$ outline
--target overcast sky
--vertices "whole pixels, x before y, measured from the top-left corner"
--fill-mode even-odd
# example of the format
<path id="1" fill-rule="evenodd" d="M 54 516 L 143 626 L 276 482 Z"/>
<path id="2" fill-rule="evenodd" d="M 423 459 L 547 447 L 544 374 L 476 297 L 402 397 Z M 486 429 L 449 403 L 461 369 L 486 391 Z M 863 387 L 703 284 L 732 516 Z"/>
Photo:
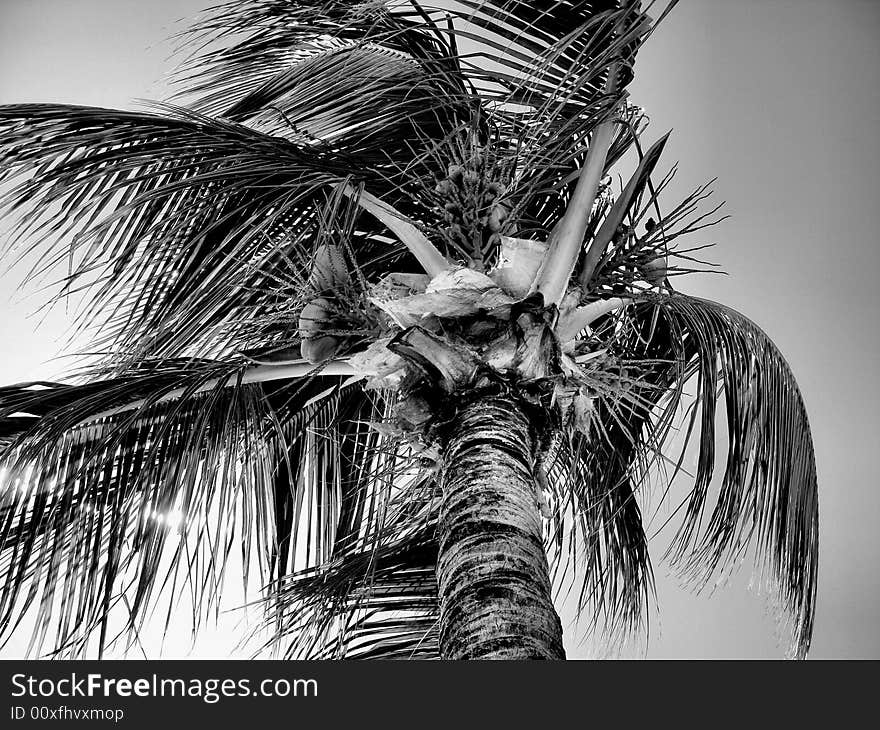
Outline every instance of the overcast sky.
<path id="1" fill-rule="evenodd" d="M 768 332 L 786 355 L 803 391 L 813 428 L 820 484 L 820 583 L 812 657 L 880 657 L 877 605 L 880 598 L 880 490 L 877 483 L 878 393 L 880 246 L 877 241 L 880 110 L 880 4 L 871 0 L 684 0 L 640 53 L 631 97 L 650 114 L 649 141 L 673 128 L 665 153 L 666 166 L 678 159 L 680 173 L 665 199 L 667 208 L 696 186 L 717 176 L 714 187 L 732 218 L 700 239 L 718 244 L 709 256 L 731 275 L 696 278 L 680 286 L 690 293 L 719 300 L 747 314 Z M 174 22 L 203 8 L 206 0 L 0 0 L 0 103 L 50 100 L 133 109 L 137 98 L 162 98 L 171 45 L 164 40 L 181 27 Z M 748 589 L 749 566 L 711 597 L 686 594 L 657 564 L 659 615 L 653 616 L 649 657 L 778 657 L 782 654 L 765 601 Z M 41 300 L 14 298 L 15 276 L 0 277 L 0 384 L 59 375 L 67 364 L 49 360 L 58 353 L 67 318 L 63 311 L 53 312 L 38 329 L 30 314 Z M 233 643 L 234 624 L 228 622 L 199 640 L 190 656 L 227 656 Z M 186 656 L 189 648 L 184 624 L 166 641 L 165 656 Z M 148 655 L 158 656 L 158 630 L 144 637 Z M 569 640 L 569 655 L 582 655 L 586 649 Z M 22 645 L 13 641 L 2 656 L 16 656 Z"/>

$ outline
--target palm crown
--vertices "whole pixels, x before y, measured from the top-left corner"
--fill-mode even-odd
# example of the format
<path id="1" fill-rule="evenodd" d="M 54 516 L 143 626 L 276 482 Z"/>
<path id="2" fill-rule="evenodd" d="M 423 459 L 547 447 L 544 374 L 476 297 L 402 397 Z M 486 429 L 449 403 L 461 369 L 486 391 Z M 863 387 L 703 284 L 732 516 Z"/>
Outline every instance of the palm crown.
<path id="1" fill-rule="evenodd" d="M 640 625 L 653 580 L 637 493 L 679 472 L 685 448 L 677 434 L 698 438 L 697 468 L 666 557 L 700 586 L 755 549 L 794 622 L 794 653 L 805 655 L 812 631 L 817 565 L 816 469 L 806 412 L 787 363 L 759 327 L 727 307 L 676 292 L 669 279 L 693 269 L 695 258 L 677 239 L 714 222 L 698 209 L 705 187 L 664 214 L 651 178 L 666 138 L 643 148 L 644 114 L 625 100 L 634 58 L 653 25 L 638 1 L 557 2 L 540 10 L 519 0 L 460 0 L 437 10 L 411 2 L 320 0 L 233 0 L 207 14 L 185 38 L 195 50 L 179 72 L 185 95 L 146 113 L 44 104 L 0 106 L 0 177 L 19 240 L 40 253 L 32 277 L 66 266 L 59 297 L 87 288 L 92 296 L 81 317 L 101 355 L 71 383 L 24 383 L 0 389 L 3 488 L 0 516 L 0 629 L 11 633 L 25 615 L 36 615 L 34 641 L 74 655 L 114 641 L 113 614 L 125 604 L 125 629 L 135 629 L 158 598 L 190 591 L 200 615 L 214 607 L 230 553 L 259 572 L 273 644 L 292 657 L 429 657 L 450 655 L 453 590 L 443 563 L 455 530 L 450 502 L 461 421 L 470 404 L 508 398 L 526 417 L 524 455 L 550 573 L 576 587 L 579 609 L 615 637 Z M 724 393 L 728 455 L 713 505 L 716 399 Z M 617 195 L 605 174 L 633 147 L 639 162 Z"/>

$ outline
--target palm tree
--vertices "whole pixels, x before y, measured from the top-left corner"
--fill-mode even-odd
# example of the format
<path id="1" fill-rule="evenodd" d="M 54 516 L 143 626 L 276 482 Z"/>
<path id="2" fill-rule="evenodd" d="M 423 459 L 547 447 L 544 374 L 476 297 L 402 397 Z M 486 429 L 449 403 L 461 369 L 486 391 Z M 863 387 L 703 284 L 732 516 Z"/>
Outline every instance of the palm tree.
<path id="1" fill-rule="evenodd" d="M 271 647 L 290 657 L 565 658 L 553 591 L 567 585 L 589 625 L 613 640 L 641 626 L 653 585 L 639 496 L 652 488 L 663 503 L 693 435 L 698 454 L 688 497 L 672 511 L 678 523 L 665 558 L 701 587 L 754 552 L 792 620 L 794 654 L 805 656 L 812 632 L 817 566 L 817 487 L 812 443 L 802 398 L 784 358 L 757 325 L 725 306 L 677 292 L 669 281 L 698 267 L 695 251 L 677 240 L 718 221 L 700 210 L 706 186 L 664 213 L 657 197 L 672 175 L 651 181 L 666 137 L 643 149 L 647 118 L 625 97 L 635 55 L 654 25 L 638 1 L 553 2 L 540 10 L 521 0 L 456 0 L 437 10 L 409 2 L 325 0 L 233 0 L 208 12 L 184 37 L 192 52 L 180 68 L 181 97 L 143 113 L 42 103 L 0 107 L 0 182 L 20 253 L 37 258 L 29 277 L 58 275 L 57 298 L 88 291 L 79 321 L 94 343 L 92 358 L 68 383 L 28 382 L 0 389 L 3 482 L 0 518 L 0 630 L 7 635 L 32 618 L 34 644 L 68 655 L 103 649 L 138 629 L 153 605 L 189 593 L 198 618 L 215 608 L 231 554 L 259 576 Z M 727 453 L 716 485 L 716 402 L 723 392 Z M 607 175 L 628 151 L 637 164 L 617 195 Z"/>

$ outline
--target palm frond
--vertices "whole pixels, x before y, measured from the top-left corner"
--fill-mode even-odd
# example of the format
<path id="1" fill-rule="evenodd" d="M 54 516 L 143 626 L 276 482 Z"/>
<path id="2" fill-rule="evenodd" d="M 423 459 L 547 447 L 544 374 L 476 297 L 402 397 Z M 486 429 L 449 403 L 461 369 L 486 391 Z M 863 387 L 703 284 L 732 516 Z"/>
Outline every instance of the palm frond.
<path id="1" fill-rule="evenodd" d="M 27 237 L 40 254 L 31 276 L 65 268 L 62 293 L 88 286 L 95 293 L 81 318 L 98 318 L 111 344 L 143 356 L 218 355 L 234 336 L 236 326 L 268 301 L 258 291 L 272 288 L 269 273 L 283 263 L 293 263 L 291 275 L 307 280 L 310 254 L 325 222 L 320 210 L 328 205 L 326 187 L 345 181 L 360 168 L 348 160 L 179 109 L 163 109 L 167 116 L 58 105 L 20 105 L 0 108 L 2 180 L 19 183 L 6 190 L 4 212 L 18 217 L 17 240 Z"/>
<path id="2" fill-rule="evenodd" d="M 310 63 L 328 64 L 335 54 L 380 57 L 407 77 L 418 70 L 423 80 L 397 111 L 388 107 L 380 93 L 376 116 L 408 114 L 420 103 L 426 110 L 411 116 L 412 127 L 429 157 L 415 155 L 406 177 L 415 194 L 450 164 L 462 164 L 456 153 L 458 130 L 475 132 L 483 146 L 491 141 L 497 154 L 504 153 L 517 172 L 508 180 L 513 213 L 525 229 L 550 230 L 563 209 L 593 129 L 616 106 L 630 77 L 635 52 L 648 34 L 650 24 L 639 3 L 628 0 L 557 2 L 538 8 L 520 0 L 462 1 L 443 8 L 424 7 L 416 2 L 306 2 L 234 0 L 215 7 L 183 37 L 193 52 L 181 75 L 182 93 L 201 97 L 210 113 L 221 114 L 262 103 L 285 88 L 296 94 L 288 117 L 297 124 L 295 110 L 317 101 L 310 86 L 293 89 L 292 84 Z M 357 91 L 328 69 L 326 80 L 332 93 L 342 93 L 341 114 L 334 124 L 350 121 L 355 134 L 373 134 L 374 122 L 348 116 L 347 108 L 355 109 Z M 618 160 L 633 138 L 624 127 L 616 136 L 608 164 Z M 616 93 L 608 94 L 603 90 L 611 67 L 617 69 Z M 372 106 L 374 99 L 365 92 L 360 99 Z"/>
<path id="3" fill-rule="evenodd" d="M 815 461 L 808 420 L 801 396 L 787 363 L 765 333 L 744 316 L 720 304 L 679 294 L 647 296 L 623 315 L 614 329 L 612 349 L 638 376 L 626 399 L 595 397 L 591 431 L 564 434 L 548 467 L 556 503 L 553 555 L 557 570 L 573 589 L 579 584 L 578 607 L 589 621 L 589 628 L 615 643 L 644 624 L 653 581 L 642 512 L 657 478 L 668 484 L 681 472 L 684 453 L 691 438 L 697 438 L 698 456 L 693 488 L 665 523 L 678 522 L 665 556 L 698 590 L 732 571 L 752 549 L 765 579 L 793 626 L 792 652 L 802 658 L 809 648 L 815 607 L 818 543 L 818 505 Z M 711 497 L 716 457 L 716 402 L 722 397 L 725 406 L 727 457 L 713 506 Z M 669 502 L 669 486 L 661 491 L 658 507 Z M 684 411 L 687 421 L 683 430 L 677 427 L 676 415 Z"/>
<path id="4" fill-rule="evenodd" d="M 619 644 L 647 625 L 647 609 L 654 590 L 653 570 L 643 523 L 642 507 L 648 469 L 656 461 L 669 427 L 667 418 L 654 418 L 654 408 L 674 382 L 679 369 L 668 323 L 657 319 L 649 309 L 637 308 L 625 314 L 627 325 L 621 337 L 613 320 L 605 325 L 620 341 L 612 348 L 624 370 L 631 369 L 639 374 L 625 385 L 625 391 L 594 395 L 590 403 L 591 425 L 587 432 L 565 429 L 547 468 L 556 497 L 556 512 L 552 534 L 553 560 L 560 584 L 576 592 L 578 612 L 587 620 L 586 630 L 611 645 Z"/>
<path id="5" fill-rule="evenodd" d="M 683 405 L 690 404 L 685 440 L 699 430 L 697 467 L 694 485 L 683 506 L 681 520 L 666 555 L 699 588 L 738 565 L 752 547 L 764 578 L 774 590 L 784 611 L 793 621 L 793 654 L 803 657 L 809 648 L 813 624 L 818 564 L 818 495 L 815 459 L 809 423 L 801 395 L 790 368 L 778 349 L 759 327 L 738 312 L 712 301 L 676 294 L 643 306 L 656 308 L 651 320 L 667 322 L 675 361 L 674 382 L 669 389 L 669 397 L 653 415 L 663 425 L 644 443 L 650 451 L 670 442 L 673 435 L 669 415 Z M 714 506 L 708 504 L 716 457 L 716 404 L 722 393 L 725 405 L 727 457 Z M 684 383 L 694 383 L 694 395 L 685 395 Z"/>
<path id="6" fill-rule="evenodd" d="M 327 559 L 337 538 L 342 540 L 351 511 L 340 506 L 356 498 L 353 480 L 340 477 L 338 428 L 354 411 L 373 415 L 383 402 L 331 375 L 252 385 L 244 383 L 241 363 L 166 363 L 105 381 L 81 385 L 35 384 L 6 388 L 0 396 L 0 423 L 17 414 L 29 422 L 0 451 L 4 485 L 0 507 L 0 633 L 7 634 L 25 619 L 35 621 L 32 650 L 38 651 L 47 641 L 57 653 L 79 655 L 95 644 L 100 652 L 113 641 L 114 610 L 125 600 L 129 610 L 120 632 L 136 630 L 161 598 L 172 608 L 186 591 L 192 596 L 194 629 L 216 607 L 230 554 L 240 548 L 245 582 L 252 567 L 258 571 L 260 585 L 269 584 L 271 573 L 282 577 L 290 566 L 298 571 Z M 137 407 L 102 413 L 137 398 Z M 172 400 L 162 400 L 172 390 L 180 394 Z"/>
<path id="7" fill-rule="evenodd" d="M 235 84 L 244 93 L 226 108 L 221 103 L 232 99 L 222 86 L 197 106 L 219 116 L 242 123 L 272 135 L 290 138 L 304 143 L 330 145 L 367 159 L 385 159 L 402 167 L 414 154 L 414 149 L 421 140 L 442 138 L 455 125 L 455 109 L 468 106 L 444 76 L 431 73 L 410 56 L 379 46 L 316 40 L 313 48 L 254 89 L 244 85 L 245 80 L 236 77 Z"/>
<path id="8" fill-rule="evenodd" d="M 284 648 L 285 657 L 311 659 L 439 659 L 438 633 L 437 629 L 439 613 L 436 579 L 437 544 L 433 521 L 421 526 L 415 534 L 395 534 L 392 526 L 386 526 L 381 540 L 369 549 L 344 551 L 332 561 L 316 569 L 291 576 L 273 596 L 267 616 L 275 631 L 269 646 Z"/>
<path id="9" fill-rule="evenodd" d="M 257 2 L 233 0 L 210 9 L 180 37 L 189 55 L 177 74 L 181 98 L 195 98 L 195 107 L 214 115 L 221 115 L 243 103 L 252 104 L 269 91 L 273 93 L 289 85 L 286 80 L 304 70 L 304 64 L 327 59 L 341 50 L 359 54 L 380 53 L 388 63 L 399 63 L 399 70 L 410 75 L 414 66 L 421 67 L 422 77 L 433 76 L 441 69 L 431 65 L 448 58 L 447 47 L 434 33 L 426 32 L 422 17 L 411 7 L 392 7 L 386 2 L 352 2 L 348 0 L 309 0 L 295 3 L 284 0 Z M 336 83 L 345 82 L 338 75 L 330 74 Z"/>

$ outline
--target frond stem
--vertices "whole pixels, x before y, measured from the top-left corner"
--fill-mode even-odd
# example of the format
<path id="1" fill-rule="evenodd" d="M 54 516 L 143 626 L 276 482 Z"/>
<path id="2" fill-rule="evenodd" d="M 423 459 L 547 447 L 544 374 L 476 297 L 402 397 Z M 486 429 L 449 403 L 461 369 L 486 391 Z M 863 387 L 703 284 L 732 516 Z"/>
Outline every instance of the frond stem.
<path id="1" fill-rule="evenodd" d="M 192 395 L 209 391 L 219 386 L 224 387 L 240 384 L 253 384 L 293 378 L 327 376 L 358 376 L 358 372 L 345 360 L 336 360 L 317 365 L 300 360 L 267 365 L 254 366 L 245 371 L 239 380 L 234 372 L 223 377 L 210 379 L 193 391 L 187 388 L 177 388 L 169 391 L 154 401 L 153 405 L 179 398 L 188 393 Z M 83 420 L 78 425 L 82 425 L 140 408 L 148 403 L 148 399 L 140 399 L 130 403 L 100 412 Z"/>
<path id="2" fill-rule="evenodd" d="M 347 183 L 343 188 L 343 192 L 347 197 L 355 198 L 358 205 L 387 226 L 416 258 L 427 274 L 433 278 L 442 272 L 450 268 L 451 264 L 435 246 L 416 227 L 409 219 L 386 202 L 364 190 L 359 191 Z"/>
<path id="3" fill-rule="evenodd" d="M 609 118 L 597 126 L 590 143 L 585 162 L 574 191 L 550 246 L 542 268 L 537 277 L 534 289 L 542 293 L 546 304 L 559 305 L 567 289 L 568 283 L 575 268 L 597 193 L 613 138 L 615 119 Z M 605 93 L 612 94 L 615 88 L 616 66 L 610 70 Z"/>

